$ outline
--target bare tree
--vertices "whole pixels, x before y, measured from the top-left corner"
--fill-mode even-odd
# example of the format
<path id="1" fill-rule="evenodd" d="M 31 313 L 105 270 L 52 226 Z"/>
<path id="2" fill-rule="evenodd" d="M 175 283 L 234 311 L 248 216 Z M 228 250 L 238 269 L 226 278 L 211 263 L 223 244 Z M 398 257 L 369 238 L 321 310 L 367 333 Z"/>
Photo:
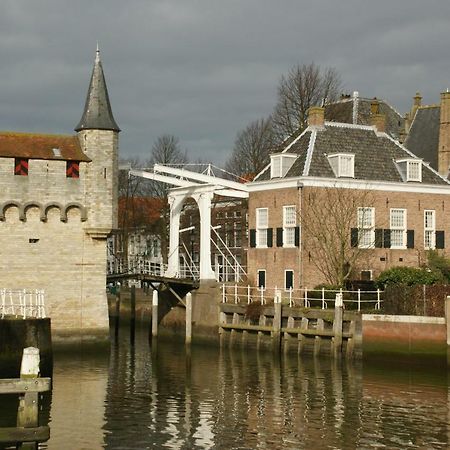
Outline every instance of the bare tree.
<path id="1" fill-rule="evenodd" d="M 299 130 L 306 128 L 308 110 L 311 106 L 320 105 L 325 101 L 329 102 L 337 99 L 340 93 L 342 84 L 340 76 L 334 68 L 325 68 L 323 69 L 313 62 L 309 64 L 297 65 L 290 70 L 286 76 L 283 75 L 278 86 L 278 96 L 272 119 L 275 133 L 279 142 L 283 141 L 287 137 Z"/>
<path id="2" fill-rule="evenodd" d="M 187 153 L 182 151 L 180 145 L 178 137 L 170 134 L 165 134 L 158 137 L 152 146 L 150 158 L 148 164 L 151 168 L 155 164 L 159 164 L 178 165 L 182 166 L 188 162 Z M 168 189 L 172 186 L 157 182 L 150 182 L 149 185 L 152 197 L 166 198 Z"/>
<path id="3" fill-rule="evenodd" d="M 355 190 L 333 187 L 331 188 L 320 188 L 305 194 L 300 214 L 300 219 L 303 236 L 302 241 L 305 252 L 310 254 L 310 260 L 327 281 L 331 285 L 343 287 L 362 259 L 368 259 L 367 248 L 378 246 L 375 237 L 379 238 L 376 233 L 372 208 L 375 204 L 372 192 L 368 190 Z"/>
<path id="4" fill-rule="evenodd" d="M 274 151 L 274 138 L 271 118 L 262 118 L 252 122 L 244 129 L 237 133 L 232 153 L 226 164 L 226 170 L 234 174 L 247 179 L 251 179 L 265 167 L 268 162 L 270 153 Z"/>

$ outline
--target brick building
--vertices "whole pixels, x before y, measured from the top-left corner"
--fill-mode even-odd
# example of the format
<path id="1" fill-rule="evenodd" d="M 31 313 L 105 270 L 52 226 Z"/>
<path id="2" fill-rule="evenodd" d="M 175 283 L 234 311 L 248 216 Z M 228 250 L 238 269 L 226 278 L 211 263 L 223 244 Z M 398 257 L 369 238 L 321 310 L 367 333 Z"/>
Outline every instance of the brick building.
<path id="1" fill-rule="evenodd" d="M 51 316 L 53 341 L 70 340 L 78 336 L 84 340 L 107 339 L 109 326 L 105 287 L 106 267 L 106 237 L 117 224 L 118 134 L 120 130 L 113 117 L 98 49 L 95 61 L 83 115 L 75 129 L 76 135 L 49 135 L 33 133 L 0 132 L 0 288 L 17 289 L 45 289 L 47 314 Z"/>
<path id="2" fill-rule="evenodd" d="M 447 231 L 447 218 L 450 211 L 450 183 L 425 161 L 413 154 L 386 132 L 386 114 L 380 114 L 379 102 L 372 102 L 370 122 L 374 125 L 359 125 L 351 123 L 328 122 L 324 120 L 324 108 L 313 107 L 310 111 L 307 129 L 287 144 L 282 153 L 272 154 L 270 163 L 249 185 L 249 248 L 247 258 L 250 284 L 289 288 L 312 287 L 322 283 L 330 283 L 336 280 L 336 267 L 327 271 L 323 264 L 333 265 L 332 257 L 342 252 L 342 259 L 338 271 L 348 272 L 347 279 L 375 279 L 382 270 L 399 265 L 417 266 L 426 260 L 426 250 L 435 248 L 450 253 L 450 241 L 445 235 Z M 323 252 L 327 240 L 338 248 L 332 255 Z M 323 261 L 321 268 L 317 261 Z"/>

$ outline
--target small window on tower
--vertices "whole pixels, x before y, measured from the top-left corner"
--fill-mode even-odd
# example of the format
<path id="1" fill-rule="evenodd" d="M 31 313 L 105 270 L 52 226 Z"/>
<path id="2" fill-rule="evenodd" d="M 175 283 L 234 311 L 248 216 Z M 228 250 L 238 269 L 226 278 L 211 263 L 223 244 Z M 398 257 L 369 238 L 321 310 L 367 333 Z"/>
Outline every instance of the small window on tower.
<path id="1" fill-rule="evenodd" d="M 66 177 L 69 178 L 79 178 L 79 162 L 77 161 L 67 161 L 66 164 Z"/>
<path id="2" fill-rule="evenodd" d="M 29 161 L 28 159 L 20 158 L 15 158 L 14 175 L 28 176 L 28 165 Z"/>

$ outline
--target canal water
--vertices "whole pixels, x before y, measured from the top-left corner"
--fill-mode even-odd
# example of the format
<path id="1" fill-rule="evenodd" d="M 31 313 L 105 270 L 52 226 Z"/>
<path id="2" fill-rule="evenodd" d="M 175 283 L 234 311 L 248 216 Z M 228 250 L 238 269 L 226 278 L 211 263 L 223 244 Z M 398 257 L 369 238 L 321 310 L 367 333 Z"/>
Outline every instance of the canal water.
<path id="1" fill-rule="evenodd" d="M 55 354 L 53 375 L 54 383 L 53 391 L 43 402 L 42 418 L 49 421 L 52 439 L 39 447 L 53 450 L 140 449 L 365 449 L 450 449 L 450 388 L 447 368 L 435 362 L 420 365 L 403 362 L 380 361 L 375 364 L 358 364 L 291 355 L 278 357 L 252 350 L 194 347 L 188 355 L 182 342 L 160 343 L 153 350 L 148 342 L 148 331 L 138 331 L 134 347 L 130 346 L 127 330 L 121 330 L 119 345 L 112 344 L 111 354 L 97 353 Z M 1 427 L 15 421 L 14 400 L 0 400 L 4 402 L 0 412 Z"/>

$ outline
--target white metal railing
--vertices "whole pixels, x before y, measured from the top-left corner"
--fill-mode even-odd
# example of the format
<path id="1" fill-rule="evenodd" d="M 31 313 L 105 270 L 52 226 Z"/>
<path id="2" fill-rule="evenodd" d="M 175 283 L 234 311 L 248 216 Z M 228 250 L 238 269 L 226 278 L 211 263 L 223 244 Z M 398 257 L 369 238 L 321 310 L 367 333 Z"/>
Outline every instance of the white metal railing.
<path id="1" fill-rule="evenodd" d="M 28 290 L 24 289 L 20 290 L 16 290 L 3 288 L 4 289 L 0 289 L 0 318 L 3 319 L 7 316 L 21 317 L 24 319 L 32 317 L 37 318 L 46 318 L 45 295 L 44 290 L 34 289 L 36 290 Z"/>
<path id="2" fill-rule="evenodd" d="M 217 281 L 230 281 L 229 275 L 231 274 L 233 281 L 238 282 L 246 278 L 247 274 L 243 266 L 239 262 L 235 255 L 230 249 L 221 237 L 217 231 L 215 226 L 211 228 L 211 229 L 219 243 L 222 245 L 220 248 L 211 235 L 211 242 L 216 249 L 219 253 L 222 258 L 223 262 L 221 266 L 217 268 L 216 273 L 216 277 Z"/>
<path id="3" fill-rule="evenodd" d="M 349 309 L 355 309 L 358 311 L 365 309 L 372 309 L 379 310 L 383 301 L 383 296 L 384 292 L 379 289 L 375 291 L 364 291 L 360 289 L 354 291 L 339 289 L 340 290 L 314 289 L 303 288 L 297 289 L 290 289 L 286 290 L 277 288 L 257 287 L 248 285 L 228 284 L 222 284 L 222 303 L 248 304 L 257 301 L 263 304 L 272 303 L 276 293 L 281 293 L 282 301 L 292 307 L 320 307 L 321 309 L 334 308 L 336 299 L 336 294 L 340 294 L 343 300 L 344 306 L 347 305 Z"/>
<path id="4" fill-rule="evenodd" d="M 113 261 L 108 262 L 107 271 L 108 275 L 121 274 L 146 274 L 159 276 L 163 276 L 167 269 L 167 265 L 160 263 L 154 262 L 142 257 L 138 257 L 136 258 L 132 258 L 127 261 L 121 258 L 117 258 Z"/>

